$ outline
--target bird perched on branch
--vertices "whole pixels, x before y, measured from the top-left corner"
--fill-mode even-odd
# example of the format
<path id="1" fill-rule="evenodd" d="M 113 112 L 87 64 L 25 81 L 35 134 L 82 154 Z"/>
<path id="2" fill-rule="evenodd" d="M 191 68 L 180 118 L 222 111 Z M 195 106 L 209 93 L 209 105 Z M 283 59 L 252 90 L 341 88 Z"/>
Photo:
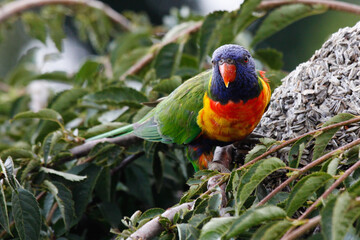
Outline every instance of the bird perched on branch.
<path id="1" fill-rule="evenodd" d="M 263 71 L 256 72 L 254 61 L 249 52 L 241 46 L 230 44 L 219 47 L 214 52 L 212 58 L 212 70 L 204 72 L 186 81 L 176 89 L 138 122 L 94 137 L 89 140 L 130 133 L 149 141 L 168 143 L 187 144 L 192 151 L 192 158 L 199 160 L 192 162 L 196 170 L 206 168 L 211 164 L 213 150 L 215 146 L 223 146 L 246 138 L 258 124 L 270 100 L 271 91 Z"/>

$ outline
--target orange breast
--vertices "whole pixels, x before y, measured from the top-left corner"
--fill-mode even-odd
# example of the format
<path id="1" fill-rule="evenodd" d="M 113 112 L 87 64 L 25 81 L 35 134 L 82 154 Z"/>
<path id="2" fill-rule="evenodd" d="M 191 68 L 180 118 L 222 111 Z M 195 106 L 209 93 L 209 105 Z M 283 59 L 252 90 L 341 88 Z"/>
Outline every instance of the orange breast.
<path id="1" fill-rule="evenodd" d="M 270 99 L 270 89 L 268 87 L 267 83 L 263 84 L 266 86 L 258 97 L 247 101 L 244 105 L 243 100 L 238 103 L 230 102 L 224 105 L 221 104 L 212 100 L 205 94 L 203 101 L 204 105 L 203 109 L 199 113 L 197 120 L 198 124 L 206 136 L 211 139 L 227 142 L 234 142 L 243 139 L 252 132 L 259 122 Z"/>

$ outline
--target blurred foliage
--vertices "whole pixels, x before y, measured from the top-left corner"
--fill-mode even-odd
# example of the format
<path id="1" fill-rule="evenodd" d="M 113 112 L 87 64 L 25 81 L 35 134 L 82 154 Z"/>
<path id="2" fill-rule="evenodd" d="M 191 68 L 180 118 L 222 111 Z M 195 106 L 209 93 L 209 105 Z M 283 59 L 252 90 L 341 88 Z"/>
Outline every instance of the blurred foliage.
<path id="1" fill-rule="evenodd" d="M 263 186 L 263 180 L 274 171 L 286 168 L 286 164 L 275 157 L 260 161 L 246 169 L 236 169 L 230 174 L 222 174 L 222 179 L 228 182 L 226 193 L 229 201 L 226 208 L 222 208 L 222 196 L 218 194 L 205 195 L 207 180 L 217 172 L 204 171 L 194 174 L 182 146 L 143 142 L 125 148 L 109 143 L 101 143 L 95 146 L 86 157 L 75 159 L 69 158 L 71 148 L 82 144 L 84 139 L 137 121 L 152 108 L 141 103 L 152 102 L 167 95 L 184 81 L 210 67 L 210 57 L 214 49 L 225 43 L 236 43 L 247 47 L 256 59 L 258 69 L 266 70 L 274 90 L 286 73 L 282 72 L 282 53 L 270 48 L 255 49 L 258 43 L 302 17 L 325 12 L 327 8 L 318 6 L 291 5 L 277 8 L 269 14 L 255 11 L 261 0 L 246 0 L 240 9 L 232 12 L 218 11 L 203 17 L 192 14 L 183 17 L 178 10 L 172 11 L 173 26 L 153 26 L 143 14 L 124 13 L 131 23 L 131 31 L 125 31 L 118 25 L 110 20 L 104 12 L 84 6 L 45 6 L 13 16 L 0 26 L 1 35 L 4 39 L 14 23 L 22 24 L 30 36 L 45 43 L 49 37 L 60 51 L 65 37 L 64 24 L 67 20 L 76 27 L 79 38 L 93 47 L 97 55 L 88 58 L 76 73 L 71 75 L 65 72 L 40 72 L 35 59 L 36 47 L 24 53 L 16 67 L 5 76 L 0 87 L 0 154 L 1 160 L 0 223 L 2 230 L 0 237 L 4 239 L 113 239 L 116 232 L 119 238 L 126 237 L 164 210 L 152 207 L 167 208 L 177 203 L 195 201 L 193 209 L 177 213 L 173 222 L 161 217 L 161 224 L 165 227 L 159 239 L 212 239 L 216 238 L 267 239 L 277 239 L 291 227 L 300 223 L 296 221 L 297 211 L 306 207 L 326 190 L 324 186 L 332 181 L 358 158 L 358 148 L 325 163 L 323 167 L 315 170 L 292 186 L 289 193 L 277 194 L 268 205 L 261 207 L 254 206 L 269 193 Z M 318 239 L 341 239 L 346 235 L 359 237 L 359 223 L 353 224 L 359 215 L 350 210 L 358 207 L 358 184 L 360 175 L 357 170 L 346 181 L 341 192 L 337 190 L 321 211 L 322 225 L 328 227 Z M 40 79 L 68 84 L 71 88 L 57 93 L 50 92 L 45 108 L 37 112 L 31 110 L 29 104 L 32 97 L 25 91 L 25 87 L 34 80 Z M 275 141 L 263 140 L 262 144 L 256 146 L 246 157 L 246 162 L 266 151 Z M 327 143 L 334 133 L 316 136 L 319 144 L 314 145 L 318 156 L 324 155 L 324 149 L 319 147 Z M 140 67 L 138 72 L 127 75 L 129 69 L 150 54 L 152 61 Z M 309 138 L 296 143 L 291 149 L 295 155 L 300 154 Z M 247 28 L 258 19 L 263 20 L 253 38 Z M 291 155 L 290 166 L 297 167 L 299 159 Z M 340 224 L 327 219 L 341 219 Z M 341 208 L 341 202 L 346 202 L 346 207 Z"/>

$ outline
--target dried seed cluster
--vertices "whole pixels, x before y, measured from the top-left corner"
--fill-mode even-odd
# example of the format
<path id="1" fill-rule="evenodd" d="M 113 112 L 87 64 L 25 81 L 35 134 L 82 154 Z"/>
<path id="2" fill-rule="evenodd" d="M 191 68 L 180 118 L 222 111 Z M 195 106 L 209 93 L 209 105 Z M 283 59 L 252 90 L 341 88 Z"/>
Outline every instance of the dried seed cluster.
<path id="1" fill-rule="evenodd" d="M 315 129 L 318 124 L 323 123 L 337 114 L 342 112 L 349 113 L 356 115 L 360 115 L 360 64 L 359 60 L 360 54 L 360 22 L 353 27 L 349 27 L 342 29 L 332 35 L 323 45 L 321 49 L 317 50 L 310 60 L 299 65 L 296 69 L 283 79 L 282 85 L 275 90 L 272 96 L 271 103 L 268 110 L 264 115 L 260 123 L 255 132 L 273 138 L 280 140 L 286 140 Z M 332 148 L 339 146 L 352 141 L 359 137 L 360 128 L 358 124 L 354 124 L 345 130 L 339 131 L 331 142 Z M 304 159 L 308 158 L 310 153 L 307 149 L 303 158 Z"/>

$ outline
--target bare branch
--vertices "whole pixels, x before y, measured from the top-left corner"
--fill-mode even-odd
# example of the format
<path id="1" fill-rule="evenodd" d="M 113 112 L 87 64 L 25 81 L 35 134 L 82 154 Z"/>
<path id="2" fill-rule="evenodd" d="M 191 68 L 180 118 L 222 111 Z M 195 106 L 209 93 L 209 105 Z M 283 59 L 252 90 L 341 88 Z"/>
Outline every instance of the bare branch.
<path id="1" fill-rule="evenodd" d="M 156 236 L 160 234 L 162 227 L 160 223 L 159 222 L 159 217 L 156 217 L 144 225 L 130 236 L 127 240 L 144 239 L 151 239 Z M 184 203 L 178 206 L 171 208 L 164 212 L 164 213 L 160 216 L 168 218 L 172 223 L 174 217 L 176 213 L 180 211 L 180 210 L 191 209 L 194 204 L 195 201 L 187 203 Z"/>
<path id="2" fill-rule="evenodd" d="M 47 5 L 56 5 L 60 4 L 65 5 L 82 5 L 103 11 L 112 21 L 120 25 L 123 29 L 127 31 L 132 31 L 131 24 L 124 16 L 117 12 L 107 5 L 100 1 L 94 0 L 17 0 L 19 1 L 14 1 L 6 4 L 0 8 L 0 23 L 6 20 L 12 16 L 33 8 L 39 7 Z"/>
<path id="3" fill-rule="evenodd" d="M 353 4 L 344 2 L 337 1 L 321 0 L 291 0 L 293 1 L 285 0 L 273 0 L 269 1 L 262 1 L 256 9 L 267 10 L 285 5 L 292 4 L 300 4 L 298 3 L 309 5 L 314 5 L 318 4 L 326 6 L 330 9 L 338 11 L 341 11 L 355 14 L 360 15 L 360 6 L 358 5 Z"/>

